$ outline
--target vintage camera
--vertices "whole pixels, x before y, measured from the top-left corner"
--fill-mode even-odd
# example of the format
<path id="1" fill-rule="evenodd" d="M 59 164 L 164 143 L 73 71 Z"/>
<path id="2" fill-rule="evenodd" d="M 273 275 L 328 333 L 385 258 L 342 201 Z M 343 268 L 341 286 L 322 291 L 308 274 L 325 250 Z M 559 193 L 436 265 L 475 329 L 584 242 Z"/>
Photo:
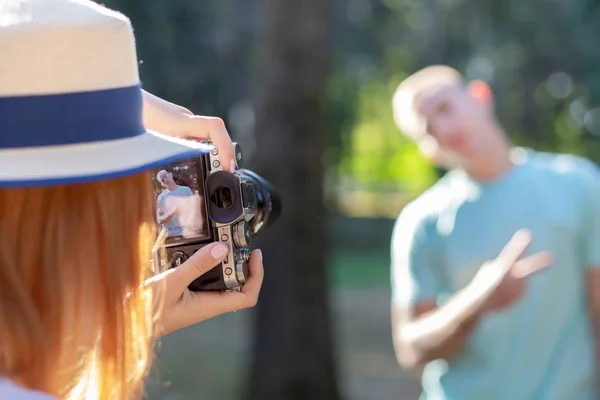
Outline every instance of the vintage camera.
<path id="1" fill-rule="evenodd" d="M 198 156 L 173 163 L 154 170 L 153 186 L 156 209 L 157 241 L 153 251 L 154 270 L 160 272 L 180 265 L 202 247 L 216 241 L 226 243 L 230 250 L 223 262 L 190 284 L 189 289 L 195 291 L 240 290 L 247 279 L 251 240 L 276 220 L 281 212 L 281 201 L 278 192 L 265 180 L 254 172 L 242 168 L 243 158 L 240 146 L 234 142 L 237 172 L 233 173 L 224 170 L 219 162 L 217 149 L 209 143 L 205 150 L 200 150 Z"/>

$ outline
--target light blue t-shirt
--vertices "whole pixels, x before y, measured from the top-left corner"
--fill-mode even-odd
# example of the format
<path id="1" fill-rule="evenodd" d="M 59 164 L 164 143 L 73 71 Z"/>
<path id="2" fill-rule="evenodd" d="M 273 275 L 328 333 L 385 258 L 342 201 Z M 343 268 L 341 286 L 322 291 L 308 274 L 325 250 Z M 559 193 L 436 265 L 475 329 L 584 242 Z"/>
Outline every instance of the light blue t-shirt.
<path id="1" fill-rule="evenodd" d="M 172 190 L 166 189 L 157 197 L 157 208 L 158 214 L 171 212 L 175 206 L 179 206 L 181 208 L 185 206 L 185 199 L 189 198 L 189 196 L 192 196 L 192 192 L 190 188 L 185 186 L 178 186 Z M 162 224 L 169 236 L 177 236 L 183 234 L 183 228 L 180 223 L 179 213 L 174 215 L 167 221 Z"/>
<path id="2" fill-rule="evenodd" d="M 555 262 L 551 267 L 528 278 L 526 294 L 517 304 L 503 311 L 485 316 L 478 324 L 462 354 L 448 362 L 441 360 L 432 361 L 425 367 L 422 379 L 424 400 L 595 400 L 595 367 L 593 335 L 586 306 L 585 269 L 600 267 L 600 173 L 596 165 L 586 159 L 574 156 L 542 153 L 521 149 L 520 161 L 506 174 L 494 182 L 482 184 L 474 181 L 461 171 L 451 171 L 421 196 L 403 209 L 395 225 L 392 242 L 392 276 L 393 304 L 400 307 L 435 298 L 439 306 L 454 293 L 465 287 L 485 261 L 495 258 L 514 233 L 523 227 L 532 232 L 532 243 L 525 255 L 544 250 L 552 251 Z"/>

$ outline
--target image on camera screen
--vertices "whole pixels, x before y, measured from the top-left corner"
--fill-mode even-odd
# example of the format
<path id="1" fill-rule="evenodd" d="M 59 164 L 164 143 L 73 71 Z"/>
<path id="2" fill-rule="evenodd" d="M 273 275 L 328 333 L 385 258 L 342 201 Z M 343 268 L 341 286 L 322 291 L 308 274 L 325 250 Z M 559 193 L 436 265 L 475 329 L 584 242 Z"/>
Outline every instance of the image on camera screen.
<path id="1" fill-rule="evenodd" d="M 156 210 L 156 219 L 159 229 L 159 235 L 164 235 L 167 244 L 169 243 L 192 239 L 201 241 L 210 239 L 209 228 L 206 211 L 204 186 L 201 168 L 194 159 L 170 164 L 154 170 L 153 187 Z"/>

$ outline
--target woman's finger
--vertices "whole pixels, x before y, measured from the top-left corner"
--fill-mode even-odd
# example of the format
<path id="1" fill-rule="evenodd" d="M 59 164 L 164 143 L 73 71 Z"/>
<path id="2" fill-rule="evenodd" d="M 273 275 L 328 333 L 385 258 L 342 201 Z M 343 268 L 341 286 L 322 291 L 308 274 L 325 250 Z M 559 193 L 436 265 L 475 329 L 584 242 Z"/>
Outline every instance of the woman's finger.
<path id="1" fill-rule="evenodd" d="M 235 158 L 233 143 L 222 119 L 217 117 L 193 116 L 189 118 L 191 124 L 187 134 L 194 138 L 203 139 L 210 139 L 218 150 L 219 154 L 219 160 L 222 166 L 222 169 L 233 173 L 235 169 Z"/>
<path id="2" fill-rule="evenodd" d="M 176 280 L 181 289 L 187 288 L 190 283 L 219 264 L 229 252 L 229 247 L 223 243 L 217 242 L 205 246 L 196 252 L 187 260 L 182 264 L 174 269 L 172 279 Z"/>
<path id="3" fill-rule="evenodd" d="M 247 296 L 249 305 L 250 307 L 256 305 L 258 299 L 264 276 L 264 271 L 262 253 L 258 248 L 257 250 L 253 251 L 251 255 L 249 269 L 249 278 L 248 280 L 242 289 L 242 293 Z"/>
<path id="4" fill-rule="evenodd" d="M 257 303 L 264 276 L 264 272 L 262 258 L 262 254 L 260 250 L 254 250 L 251 256 L 249 267 L 249 277 L 247 281 L 240 292 L 223 292 L 221 300 L 225 308 L 223 312 L 229 312 L 247 308 L 254 307 Z"/>
<path id="5" fill-rule="evenodd" d="M 249 264 L 249 276 L 247 281 L 240 292 L 192 292 L 193 303 L 190 310 L 190 315 L 194 315 L 198 321 L 210 318 L 214 316 L 255 306 L 258 300 L 260 289 L 262 285 L 264 273 L 263 269 L 262 256 L 260 250 L 254 250 L 251 256 Z"/>

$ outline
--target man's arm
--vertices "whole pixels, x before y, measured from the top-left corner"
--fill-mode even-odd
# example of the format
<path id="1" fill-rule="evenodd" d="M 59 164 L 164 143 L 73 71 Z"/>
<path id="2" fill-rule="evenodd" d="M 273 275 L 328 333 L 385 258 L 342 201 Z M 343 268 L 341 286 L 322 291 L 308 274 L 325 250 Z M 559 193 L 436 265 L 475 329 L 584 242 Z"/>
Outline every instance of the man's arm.
<path id="1" fill-rule="evenodd" d="M 435 299 L 445 286 L 440 249 L 436 244 L 435 232 L 431 227 L 434 223 L 429 223 L 415 213 L 414 207 L 407 206 L 397 220 L 392 237 L 392 283 L 393 287 L 392 330 L 394 347 L 399 364 L 406 370 L 417 371 L 430 361 L 441 358 L 449 359 L 461 352 L 479 317 L 479 310 L 473 294 L 468 290 L 458 293 L 442 306 L 437 307 Z"/>
<path id="2" fill-rule="evenodd" d="M 163 224 L 161 223 L 167 222 L 172 219 L 175 214 L 177 213 L 178 209 L 178 208 L 176 205 L 171 211 L 167 213 L 163 212 L 159 212 L 158 217 L 158 223 Z"/>
<path id="3" fill-rule="evenodd" d="M 443 359 L 450 360 L 462 352 L 481 315 L 481 307 L 475 299 L 469 299 L 473 296 L 466 290 L 456 295 L 441 307 L 436 307 L 435 301 L 422 302 L 415 306 L 403 308 L 395 306 L 392 311 L 393 341 L 398 361 L 403 368 L 410 371 L 420 370 L 427 363 L 436 359 Z"/>
<path id="4" fill-rule="evenodd" d="M 164 192 L 157 200 L 156 210 L 157 212 L 157 222 L 160 224 L 164 224 L 162 223 L 167 222 L 176 214 L 177 210 L 177 206 L 172 209 L 171 211 L 167 212 L 166 213 L 165 204 L 165 199 L 163 196 Z"/>
<path id="5" fill-rule="evenodd" d="M 586 283 L 586 291 L 590 324 L 592 328 L 594 340 L 596 367 L 596 384 L 600 395 L 600 170 L 596 164 L 586 159 L 585 158 L 583 165 L 589 172 L 586 176 L 584 192 L 584 206 L 580 208 L 584 211 L 582 218 L 584 228 L 581 236 L 583 240 L 583 254 L 586 269 L 583 277 Z"/>
<path id="6" fill-rule="evenodd" d="M 594 266 L 587 271 L 586 276 L 587 293 L 590 321 L 593 332 L 595 347 L 595 355 L 596 365 L 600 367 L 600 265 Z M 596 381 L 598 393 L 600 393 L 600 373 L 597 366 L 596 373 Z"/>
<path id="7" fill-rule="evenodd" d="M 435 294 L 440 288 L 439 266 L 432 254 L 439 254 L 439 250 L 427 249 L 427 236 L 400 222 L 395 229 L 392 254 L 394 303 L 392 319 L 393 341 L 399 363 L 408 370 L 417 370 L 429 362 L 439 358 L 450 359 L 461 353 L 479 319 L 487 313 L 509 307 L 522 296 L 525 290 L 524 282 L 530 275 L 551 265 L 553 259 L 549 253 L 541 252 L 519 259 L 532 240 L 527 231 L 519 231 L 510 240 L 495 259 L 483 264 L 471 282 L 463 289 L 457 292 L 443 305 L 436 307 Z"/>

